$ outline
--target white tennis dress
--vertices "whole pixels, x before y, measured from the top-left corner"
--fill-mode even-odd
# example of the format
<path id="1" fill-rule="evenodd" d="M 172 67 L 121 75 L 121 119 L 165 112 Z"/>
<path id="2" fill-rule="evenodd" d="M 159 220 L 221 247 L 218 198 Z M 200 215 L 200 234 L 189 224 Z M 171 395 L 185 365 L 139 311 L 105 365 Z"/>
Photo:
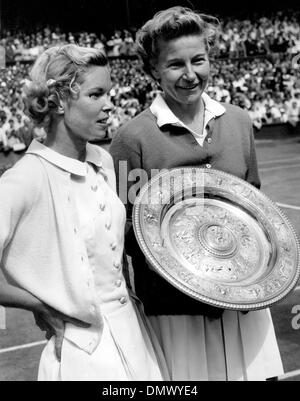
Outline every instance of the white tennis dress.
<path id="1" fill-rule="evenodd" d="M 76 330 L 76 336 L 84 335 L 87 330 L 94 332 L 96 328 L 83 329 L 67 323 L 62 349 L 61 363 L 56 359 L 54 347 L 54 337 L 49 341 L 42 354 L 39 371 L 39 380 L 98 380 L 118 380 L 162 380 L 167 378 L 166 366 L 157 340 L 143 313 L 139 312 L 139 301 L 130 295 L 127 290 L 120 263 L 116 262 L 120 249 L 115 249 L 123 243 L 125 219 L 125 208 L 102 174 L 96 173 L 91 164 L 86 163 L 87 177 L 75 177 L 72 182 L 75 196 L 81 232 L 85 241 L 89 262 L 89 275 L 90 279 L 87 284 L 91 291 L 95 291 L 99 306 L 104 322 L 104 328 L 100 342 L 94 352 L 88 353 L 68 340 Z"/>

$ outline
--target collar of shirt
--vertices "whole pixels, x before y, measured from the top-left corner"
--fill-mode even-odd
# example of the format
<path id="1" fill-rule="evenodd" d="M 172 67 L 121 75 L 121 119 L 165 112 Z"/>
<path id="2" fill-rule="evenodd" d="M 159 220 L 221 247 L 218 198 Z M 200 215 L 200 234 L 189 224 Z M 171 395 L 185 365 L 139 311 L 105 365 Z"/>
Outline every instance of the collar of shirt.
<path id="1" fill-rule="evenodd" d="M 87 176 L 87 168 L 84 162 L 65 156 L 57 152 L 37 141 L 33 140 L 28 149 L 26 153 L 35 154 L 43 158 L 49 162 L 66 171 L 72 174 L 80 176 Z M 99 153 L 95 150 L 93 146 L 88 143 L 86 147 L 86 158 L 85 162 L 89 162 L 93 164 L 100 169 L 102 168 L 102 163 L 99 157 Z"/>
<path id="2" fill-rule="evenodd" d="M 150 110 L 155 117 L 156 117 L 158 126 L 161 127 L 168 124 L 179 126 L 186 128 L 188 131 L 192 133 L 197 140 L 199 137 L 201 146 L 207 134 L 206 127 L 210 120 L 216 117 L 218 117 L 225 113 L 226 111 L 225 107 L 218 102 L 209 97 L 206 93 L 202 93 L 202 98 L 205 106 L 204 125 L 204 131 L 202 136 L 187 127 L 171 110 L 165 101 L 161 92 L 157 96 L 150 107 Z"/>

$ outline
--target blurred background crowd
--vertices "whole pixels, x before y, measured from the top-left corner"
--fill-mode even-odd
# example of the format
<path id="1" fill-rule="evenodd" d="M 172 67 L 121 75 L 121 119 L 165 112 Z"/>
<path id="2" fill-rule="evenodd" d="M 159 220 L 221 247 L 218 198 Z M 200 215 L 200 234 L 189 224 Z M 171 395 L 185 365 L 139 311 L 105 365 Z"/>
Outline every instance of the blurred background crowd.
<path id="1" fill-rule="evenodd" d="M 297 57 L 300 53 L 300 12 L 277 12 L 269 17 L 261 16 L 255 20 L 245 19 L 222 19 L 222 31 L 218 48 L 213 60 L 211 77 L 207 90 L 209 95 L 219 101 L 230 102 L 247 110 L 257 131 L 265 124 L 287 123 L 293 127 L 297 126 L 300 116 L 300 70 Z M 43 139 L 45 134 L 42 129 L 34 126 L 24 114 L 22 100 L 22 88 L 32 63 L 40 53 L 48 47 L 65 43 L 76 43 L 83 46 L 99 47 L 109 55 L 114 85 L 110 94 L 115 106 L 111 116 L 107 135 L 111 138 L 119 127 L 149 105 L 159 90 L 150 78 L 144 74 L 140 60 L 136 57 L 135 40 L 135 29 L 115 30 L 112 35 L 99 34 L 88 32 L 63 32 L 59 27 L 53 28 L 47 26 L 33 30 L 3 30 L 0 35 L 0 44 L 5 50 L 7 67 L 0 69 L 0 150 L 4 152 L 19 152 L 25 150 L 33 138 Z"/>
<path id="2" fill-rule="evenodd" d="M 267 55 L 271 53 L 280 53 L 295 54 L 300 51 L 300 35 L 299 22 L 300 12 L 278 11 L 266 17 L 262 16 L 256 18 L 239 20 L 234 18 L 222 17 L 221 22 L 222 29 L 218 48 L 217 57 L 225 58 L 257 56 Z M 41 27 L 33 29 L 27 29 L 27 31 L 15 29 L 8 31 L 3 31 L 0 42 L 5 46 L 7 61 L 20 60 L 34 60 L 42 51 L 50 46 L 68 42 L 86 46 L 106 48 L 108 56 L 135 55 L 135 35 L 136 29 L 115 30 L 113 34 L 106 36 L 102 33 L 98 34 L 87 32 L 63 32 L 60 28 Z"/>

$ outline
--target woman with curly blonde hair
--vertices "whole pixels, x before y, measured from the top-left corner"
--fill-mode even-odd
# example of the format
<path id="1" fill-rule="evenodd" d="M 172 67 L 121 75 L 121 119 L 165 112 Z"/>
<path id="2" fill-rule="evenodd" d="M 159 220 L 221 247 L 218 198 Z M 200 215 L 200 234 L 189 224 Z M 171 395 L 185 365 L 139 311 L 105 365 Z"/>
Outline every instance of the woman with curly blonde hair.
<path id="1" fill-rule="evenodd" d="M 106 151 L 88 142 L 100 139 L 103 135 L 112 105 L 109 98 L 109 92 L 112 86 L 107 59 L 99 50 L 70 45 L 48 49 L 38 58 L 31 72 L 31 80 L 26 82 L 25 93 L 26 110 L 35 123 L 45 129 L 47 135 L 44 145 L 34 140 L 25 155 L 15 166 L 4 174 L 0 181 L 0 217 L 1 221 L 0 234 L 1 267 L 8 282 L 0 283 L 0 305 L 26 309 L 34 312 L 38 325 L 51 337 L 42 354 L 39 371 L 39 380 L 162 380 L 164 371 L 167 378 L 165 366 L 158 343 L 140 309 L 140 305 L 128 292 L 122 272 L 122 262 L 124 235 L 125 209 L 115 192 L 115 175 L 111 157 Z"/>

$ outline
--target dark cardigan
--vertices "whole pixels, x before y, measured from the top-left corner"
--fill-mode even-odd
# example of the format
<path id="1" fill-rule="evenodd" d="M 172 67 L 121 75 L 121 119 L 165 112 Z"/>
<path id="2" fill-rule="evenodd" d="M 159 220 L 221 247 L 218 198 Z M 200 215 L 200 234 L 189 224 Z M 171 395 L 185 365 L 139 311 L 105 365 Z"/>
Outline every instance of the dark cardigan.
<path id="1" fill-rule="evenodd" d="M 210 121 L 208 128 L 208 133 L 202 148 L 197 142 L 192 134 L 184 128 L 168 125 L 158 128 L 155 116 L 147 109 L 121 128 L 112 142 L 110 150 L 115 165 L 119 195 L 126 205 L 129 225 L 125 245 L 127 254 L 131 255 L 134 270 L 135 288 L 138 297 L 143 301 L 146 314 L 151 315 L 202 314 L 217 317 L 221 314 L 221 310 L 201 303 L 180 292 L 163 279 L 149 267 L 136 241 L 131 225 L 132 204 L 127 202 L 127 194 L 131 186 L 139 181 L 128 181 L 124 186 L 124 178 L 131 170 L 139 168 L 148 172 L 145 181 L 151 177 L 151 169 L 159 170 L 185 166 L 207 166 L 232 174 L 245 180 L 259 188 L 260 186 L 251 121 L 247 113 L 238 107 L 222 103 L 226 109 L 226 113 Z M 127 172 L 124 165 L 118 163 L 122 161 L 126 162 Z"/>

